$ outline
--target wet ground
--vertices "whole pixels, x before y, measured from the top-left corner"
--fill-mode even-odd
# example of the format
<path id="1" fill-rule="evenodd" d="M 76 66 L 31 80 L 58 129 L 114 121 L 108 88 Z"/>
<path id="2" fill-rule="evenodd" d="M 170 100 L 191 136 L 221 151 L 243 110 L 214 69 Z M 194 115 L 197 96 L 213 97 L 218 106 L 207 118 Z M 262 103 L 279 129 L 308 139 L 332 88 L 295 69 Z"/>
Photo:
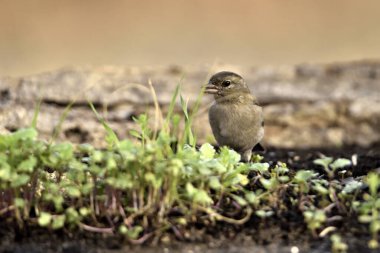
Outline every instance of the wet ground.
<path id="1" fill-rule="evenodd" d="M 285 222 L 280 220 L 264 222 L 259 224 L 254 217 L 242 227 L 238 227 L 231 225 L 220 224 L 211 228 L 199 226 L 190 227 L 188 232 L 190 236 L 186 239 L 177 239 L 174 233 L 170 233 L 159 240 L 148 240 L 145 245 L 133 246 L 123 238 L 105 236 L 98 234 L 83 233 L 79 231 L 65 231 L 53 232 L 30 227 L 21 232 L 15 230 L 13 226 L 0 221 L 0 252 L 15 253 L 48 253 L 52 252 L 67 253 L 96 253 L 100 252 L 119 253 L 133 252 L 140 253 L 167 253 L 171 252 L 186 253 L 238 253 L 253 252 L 264 253 L 306 252 L 321 253 L 330 252 L 331 244 L 329 238 L 313 238 L 307 230 L 299 215 L 290 213 L 288 217 L 284 218 Z M 320 170 L 320 168 L 313 164 L 313 160 L 323 156 L 342 157 L 357 161 L 347 169 L 349 176 L 356 177 L 364 175 L 373 170 L 380 172 L 380 145 L 375 145 L 369 148 L 347 147 L 339 149 L 324 149 L 292 150 L 269 148 L 261 153 L 264 157 L 264 161 L 274 164 L 278 161 L 286 162 L 290 168 L 298 169 L 309 169 Z M 369 236 L 364 225 L 357 223 L 355 218 L 339 226 L 343 239 L 349 246 L 348 252 L 377 252 L 368 249 L 367 244 Z"/>

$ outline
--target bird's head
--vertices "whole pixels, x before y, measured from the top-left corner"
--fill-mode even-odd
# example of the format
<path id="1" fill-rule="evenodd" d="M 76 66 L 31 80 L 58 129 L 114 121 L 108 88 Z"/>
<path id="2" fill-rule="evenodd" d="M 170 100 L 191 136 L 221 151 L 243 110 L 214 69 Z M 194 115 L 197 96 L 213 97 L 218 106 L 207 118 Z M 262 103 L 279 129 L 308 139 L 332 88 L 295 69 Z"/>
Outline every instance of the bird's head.
<path id="1" fill-rule="evenodd" d="M 234 95 L 238 95 L 251 94 L 249 89 L 246 83 L 243 78 L 239 75 L 233 72 L 223 71 L 224 72 L 219 72 L 212 76 L 207 84 L 205 89 L 205 93 L 209 94 L 213 94 L 216 99 L 224 97 L 233 97 Z"/>

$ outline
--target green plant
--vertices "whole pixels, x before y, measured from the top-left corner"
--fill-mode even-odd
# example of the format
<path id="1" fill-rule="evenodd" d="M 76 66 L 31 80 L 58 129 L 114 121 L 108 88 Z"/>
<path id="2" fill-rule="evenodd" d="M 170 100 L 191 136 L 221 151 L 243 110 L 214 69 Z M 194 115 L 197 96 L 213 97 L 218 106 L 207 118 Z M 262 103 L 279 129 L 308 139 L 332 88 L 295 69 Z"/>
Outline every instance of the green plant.
<path id="1" fill-rule="evenodd" d="M 363 223 L 369 223 L 369 230 L 372 237 L 368 244 L 369 247 L 374 249 L 379 247 L 378 236 L 380 229 L 380 196 L 379 192 L 380 184 L 380 175 L 375 173 L 371 173 L 367 175 L 366 181 L 369 187 L 369 193 L 364 193 L 363 196 L 364 201 L 360 203 L 357 208 L 359 212 L 359 221 Z"/>
<path id="2" fill-rule="evenodd" d="M 311 208 L 303 212 L 303 215 L 308 227 L 312 232 L 315 235 L 313 236 L 317 236 L 317 229 L 321 228 L 324 223 L 326 220 L 326 215 L 324 211 L 320 209 Z"/>
<path id="3" fill-rule="evenodd" d="M 331 249 L 333 253 L 343 253 L 347 252 L 348 246 L 346 243 L 344 243 L 340 235 L 336 234 L 333 234 L 330 238 L 330 239 L 332 243 Z"/>
<path id="4" fill-rule="evenodd" d="M 351 161 L 347 159 L 343 158 L 339 158 L 334 161 L 333 158 L 329 157 L 325 157 L 323 158 L 322 158 L 314 160 L 314 164 L 316 164 L 322 166 L 327 173 L 329 178 L 333 178 L 334 176 L 335 171 L 336 171 L 345 167 L 351 165 Z"/>

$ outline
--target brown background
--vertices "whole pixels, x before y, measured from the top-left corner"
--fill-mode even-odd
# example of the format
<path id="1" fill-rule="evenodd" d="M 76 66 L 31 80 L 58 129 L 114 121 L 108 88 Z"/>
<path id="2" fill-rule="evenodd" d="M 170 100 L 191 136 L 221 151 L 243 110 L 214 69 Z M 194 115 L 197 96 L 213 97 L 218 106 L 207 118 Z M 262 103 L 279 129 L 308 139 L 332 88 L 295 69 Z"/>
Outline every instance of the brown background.
<path id="1" fill-rule="evenodd" d="M 98 65 L 111 64 L 136 66 L 147 65 L 212 63 L 216 61 L 239 65 L 290 64 L 304 62 L 328 62 L 380 57 L 380 0 L 320 0 L 316 1 L 300 0 L 238 0 L 234 1 L 176 0 L 133 0 L 129 1 L 67 0 L 63 1 L 43 0 L 0 0 L 0 75 L 25 75 L 58 68 L 65 65 L 92 64 Z"/>

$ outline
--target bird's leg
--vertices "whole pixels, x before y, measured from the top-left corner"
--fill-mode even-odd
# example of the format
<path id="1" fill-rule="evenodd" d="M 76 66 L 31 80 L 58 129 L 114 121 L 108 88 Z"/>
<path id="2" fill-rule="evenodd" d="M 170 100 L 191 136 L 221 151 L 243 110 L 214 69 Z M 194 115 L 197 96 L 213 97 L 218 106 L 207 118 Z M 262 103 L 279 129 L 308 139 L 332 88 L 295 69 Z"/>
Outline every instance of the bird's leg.
<path id="1" fill-rule="evenodd" d="M 246 150 L 240 153 L 241 155 L 241 161 L 245 162 L 249 162 L 251 160 L 252 152 L 249 148 L 248 150 Z"/>

